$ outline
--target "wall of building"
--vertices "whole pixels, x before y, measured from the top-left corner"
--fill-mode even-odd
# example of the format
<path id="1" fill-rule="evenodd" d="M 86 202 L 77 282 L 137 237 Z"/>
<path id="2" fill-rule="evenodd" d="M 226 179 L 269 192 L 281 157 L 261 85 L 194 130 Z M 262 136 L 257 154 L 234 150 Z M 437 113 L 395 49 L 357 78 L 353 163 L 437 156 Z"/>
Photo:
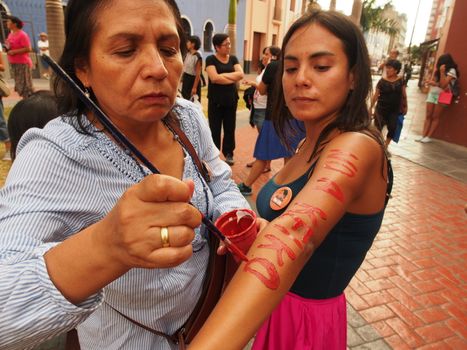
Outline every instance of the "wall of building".
<path id="1" fill-rule="evenodd" d="M 197 35 L 203 40 L 203 32 L 207 21 L 212 22 L 214 29 L 214 34 L 227 32 L 229 8 L 229 1 L 227 0 L 222 1 L 216 0 L 177 0 L 182 16 L 189 21 L 192 27 L 192 34 Z M 236 48 L 237 56 L 241 61 L 243 58 L 243 47 L 245 20 L 245 4 L 246 0 L 241 0 L 238 2 L 237 13 L 237 43 Z M 201 50 L 205 58 L 208 55 L 213 54 L 213 51 L 205 51 L 203 46 Z"/>
<path id="2" fill-rule="evenodd" d="M 467 12 L 467 1 L 463 0 L 457 0 L 452 2 L 452 13 L 444 28 L 446 31 L 440 41 L 438 52 L 438 56 L 444 53 L 450 53 L 458 65 L 460 76 L 459 80 L 461 91 L 460 99 L 458 103 L 453 104 L 447 107 L 441 118 L 440 125 L 433 136 L 448 142 L 458 144 L 467 147 L 467 54 L 467 42 L 461 33 L 467 33 L 467 23 L 464 16 Z"/>
<path id="3" fill-rule="evenodd" d="M 207 0 L 177 0 L 182 16 L 189 22 L 192 30 L 192 34 L 198 35 L 202 41 L 204 28 L 207 22 L 211 22 L 214 29 L 213 34 L 221 32 L 226 32 L 228 23 L 229 1 Z M 37 52 L 38 33 L 47 31 L 45 0 L 0 0 L 0 5 L 3 5 L 7 13 L 18 17 L 25 22 L 24 29 L 30 37 L 33 50 Z M 236 50 L 238 59 L 243 60 L 243 46 L 245 25 L 244 18 L 246 0 L 239 0 L 237 11 L 237 41 Z M 205 52 L 202 47 L 201 52 L 206 56 L 213 53 L 212 51 Z M 37 67 L 33 73 L 35 77 L 40 77 Z M 64 6 L 68 3 L 68 0 L 61 0 Z M 36 62 L 36 56 L 32 55 L 33 61 Z M 4 74 L 8 79 L 9 75 L 8 71 Z"/>
<path id="4" fill-rule="evenodd" d="M 291 23 L 301 15 L 304 0 L 247 0 L 245 12 L 245 35 L 244 70 L 248 73 L 254 73 L 261 52 L 264 47 L 271 45 L 281 46 L 282 39 Z"/>
<path id="5" fill-rule="evenodd" d="M 6 9 L 9 15 L 13 15 L 21 19 L 24 23 L 23 29 L 30 36 L 32 48 L 36 51 L 39 32 L 47 32 L 46 14 L 45 5 L 45 0 L 0 0 L 0 4 Z M 67 4 L 68 0 L 62 0 L 63 5 Z"/>

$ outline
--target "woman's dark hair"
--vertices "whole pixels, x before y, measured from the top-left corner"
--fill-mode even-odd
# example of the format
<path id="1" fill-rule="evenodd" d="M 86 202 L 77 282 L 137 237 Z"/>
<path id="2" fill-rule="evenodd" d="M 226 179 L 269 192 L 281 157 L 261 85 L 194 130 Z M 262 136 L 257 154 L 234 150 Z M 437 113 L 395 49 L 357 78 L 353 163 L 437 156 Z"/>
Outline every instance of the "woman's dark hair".
<path id="1" fill-rule="evenodd" d="M 195 50 L 199 50 L 201 46 L 201 42 L 199 37 L 195 35 L 193 35 L 189 37 L 188 40 L 189 41 L 192 43 L 193 43 Z"/>
<path id="2" fill-rule="evenodd" d="M 454 68 L 456 70 L 457 78 L 459 78 L 460 74 L 459 69 L 458 71 L 458 66 L 455 62 L 452 57 L 449 53 L 447 53 L 440 56 L 439 57 L 436 64 L 435 77 L 435 79 L 438 83 L 440 80 L 440 67 L 445 64 L 445 73 L 449 72 L 449 70 Z"/>
<path id="3" fill-rule="evenodd" d="M 279 59 L 279 57 L 281 53 L 281 49 L 278 47 L 273 45 L 268 47 L 271 54 L 271 55 L 276 57 L 275 60 Z"/>
<path id="4" fill-rule="evenodd" d="M 402 67 L 401 61 L 393 59 L 388 59 L 385 64 L 385 66 L 387 66 L 391 67 L 395 69 L 397 74 L 399 73 Z"/>
<path id="5" fill-rule="evenodd" d="M 42 128 L 52 119 L 59 115 L 57 101 L 52 92 L 43 90 L 44 91 L 37 91 L 27 98 L 20 101 L 13 107 L 10 113 L 8 123 L 8 128 L 11 144 L 11 150 L 10 148 L 11 158 L 14 160 L 16 156 L 16 152 L 18 143 L 23 134 L 29 129 L 34 127 L 38 128 Z"/>
<path id="6" fill-rule="evenodd" d="M 18 29 L 22 29 L 24 25 L 23 21 L 21 21 L 18 17 L 14 16 L 7 16 L 6 19 L 8 19 L 15 24 Z"/>
<path id="7" fill-rule="evenodd" d="M 370 69 L 370 61 L 365 41 L 360 29 L 346 16 L 334 11 L 325 11 L 317 10 L 305 14 L 293 23 L 284 37 L 282 47 L 282 61 L 276 77 L 277 81 L 274 95 L 273 120 L 275 128 L 283 143 L 288 145 L 286 131 L 290 129 L 290 121 L 293 117 L 285 104 L 284 93 L 281 79 L 284 71 L 283 55 L 292 36 L 298 29 L 314 24 L 321 26 L 337 37 L 342 43 L 348 62 L 349 70 L 353 71 L 354 81 L 354 89 L 349 92 L 346 102 L 336 118 L 324 128 L 319 137 L 310 159 L 315 155 L 321 144 L 332 131 L 336 129 L 343 131 L 363 131 L 373 137 L 382 145 L 383 144 L 381 133 L 371 126 L 371 121 L 367 105 L 367 101 L 372 88 L 372 81 Z"/>
<path id="8" fill-rule="evenodd" d="M 213 44 L 217 51 L 217 47 L 221 46 L 224 41 L 229 37 L 227 34 L 223 33 L 218 33 L 213 36 L 212 41 Z"/>
<path id="9" fill-rule="evenodd" d="M 93 34 L 98 31 L 97 24 L 99 12 L 112 4 L 112 0 L 69 0 L 66 8 L 65 21 L 65 31 L 66 39 L 62 55 L 59 61 L 60 65 L 84 91 L 84 87 L 75 74 L 78 62 L 88 62 Z M 54 77 L 54 91 L 59 100 L 60 113 L 76 113 L 80 115 L 84 112 L 85 107 L 67 83 L 58 77 Z M 163 0 L 172 12 L 175 19 L 178 34 L 180 38 L 180 49 L 183 58 L 186 53 L 186 36 L 182 24 L 179 8 L 174 0 Z M 85 132 L 84 128 L 80 125 L 81 129 Z"/>

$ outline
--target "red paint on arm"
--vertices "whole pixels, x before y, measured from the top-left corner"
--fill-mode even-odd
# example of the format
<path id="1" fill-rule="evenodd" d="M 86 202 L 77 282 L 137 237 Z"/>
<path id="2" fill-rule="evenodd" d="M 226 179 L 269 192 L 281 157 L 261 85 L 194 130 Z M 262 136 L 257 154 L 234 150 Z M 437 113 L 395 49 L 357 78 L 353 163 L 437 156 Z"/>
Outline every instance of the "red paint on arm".
<path id="1" fill-rule="evenodd" d="M 313 226 L 317 226 L 317 215 L 323 220 L 327 220 L 327 216 L 325 212 L 319 208 L 303 203 L 295 203 L 292 209 L 285 212 L 282 216 L 291 216 L 292 218 L 297 216 L 298 215 L 307 215 L 307 216 L 311 221 Z"/>
<path id="2" fill-rule="evenodd" d="M 303 241 L 304 244 L 307 244 L 310 240 L 314 233 L 313 229 L 311 228 L 309 228 L 306 233 L 303 237 L 302 241 Z"/>
<path id="3" fill-rule="evenodd" d="M 308 217 L 312 224 L 308 225 L 300 226 L 300 228 L 306 227 L 307 229 L 302 239 L 302 243 L 307 244 L 310 240 L 314 233 L 314 229 L 318 224 L 318 218 L 325 220 L 328 218 L 325 212 L 319 208 L 303 203 L 295 203 L 293 207 L 281 216 L 289 216 L 295 219 L 299 215 L 303 216 L 304 214 Z"/>
<path id="4" fill-rule="evenodd" d="M 291 235 L 288 229 L 283 226 L 278 224 L 275 224 L 272 226 L 276 228 L 285 235 L 292 239 L 295 244 L 296 244 L 298 248 L 303 249 L 303 246 L 299 240 Z"/>
<path id="5" fill-rule="evenodd" d="M 337 149 L 332 149 L 328 155 L 325 160 L 324 168 L 336 171 L 340 173 L 349 177 L 354 177 L 358 170 L 354 164 L 348 159 L 351 158 L 358 161 L 358 159 L 355 155 L 349 152 L 344 151 Z"/>
<path id="6" fill-rule="evenodd" d="M 244 271 L 252 274 L 256 277 L 268 288 L 274 290 L 278 288 L 280 284 L 280 277 L 273 263 L 268 260 L 264 258 L 253 258 L 246 263 L 244 267 Z M 263 267 L 266 271 L 266 275 L 254 268 L 253 264 L 258 264 Z"/>
<path id="7" fill-rule="evenodd" d="M 339 186 L 333 181 L 327 178 L 321 178 L 316 181 L 320 184 L 317 184 L 313 189 L 322 191 L 327 193 L 331 195 L 335 198 L 342 203 L 344 203 L 344 195 Z"/>
<path id="8" fill-rule="evenodd" d="M 260 244 L 257 248 L 262 248 L 271 249 L 276 251 L 277 262 L 279 266 L 283 266 L 284 262 L 283 257 L 283 253 L 285 252 L 291 260 L 295 260 L 296 256 L 293 250 L 285 243 L 279 238 L 271 234 L 265 234 L 265 238 L 268 238 L 271 242 L 267 244 Z"/>

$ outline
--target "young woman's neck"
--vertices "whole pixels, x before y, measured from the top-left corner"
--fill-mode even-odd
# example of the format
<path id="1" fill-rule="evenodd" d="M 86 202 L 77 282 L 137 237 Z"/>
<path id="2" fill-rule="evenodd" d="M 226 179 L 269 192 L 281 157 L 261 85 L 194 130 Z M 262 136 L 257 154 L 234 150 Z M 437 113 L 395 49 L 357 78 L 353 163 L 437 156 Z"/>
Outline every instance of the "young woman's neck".
<path id="1" fill-rule="evenodd" d="M 306 147 L 310 155 L 312 151 L 315 147 L 322 132 L 336 117 L 335 115 L 327 118 L 316 122 L 310 121 L 305 122 L 306 140 L 304 147 Z M 326 139 L 332 138 L 338 131 L 337 129 L 333 129 L 328 135 Z M 324 139 L 320 142 L 325 141 Z"/>

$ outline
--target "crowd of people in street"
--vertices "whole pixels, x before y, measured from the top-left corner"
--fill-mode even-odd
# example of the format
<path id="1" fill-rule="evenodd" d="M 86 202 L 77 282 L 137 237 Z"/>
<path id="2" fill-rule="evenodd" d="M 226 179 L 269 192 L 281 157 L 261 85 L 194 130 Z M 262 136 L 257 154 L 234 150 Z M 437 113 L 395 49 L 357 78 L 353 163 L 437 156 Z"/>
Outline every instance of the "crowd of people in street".
<path id="1" fill-rule="evenodd" d="M 177 4 L 171 0 L 116 0 L 111 2 L 68 0 L 66 15 L 66 41 L 59 63 L 84 93 L 79 98 L 68 82 L 51 73 L 51 68 L 43 62 L 44 79 L 54 79 L 53 92 L 33 90 L 31 70 L 31 44 L 20 19 L 11 15 L 6 23 L 10 31 L 5 46 L 18 95 L 23 98 L 10 112 L 8 123 L 0 112 L 0 141 L 5 143 L 5 160 L 11 156 L 12 166 L 0 197 L 0 300 L 4 301 L 0 313 L 0 348 L 21 349 L 32 347 L 63 333 L 78 334 L 72 340 L 85 349 L 174 349 L 185 340 L 182 329 L 201 298 L 214 241 L 206 224 L 235 209 L 250 209 L 245 197 L 252 194 L 252 186 L 261 174 L 270 171 L 270 160 L 284 158 L 284 165 L 256 194 L 258 236 L 209 317 L 190 343 L 190 349 L 241 349 L 254 337 L 253 350 L 318 349 L 344 350 L 347 346 L 347 314 L 344 290 L 361 265 L 380 228 L 391 193 L 393 177 L 388 147 L 398 131 L 398 118 L 408 111 L 405 70 L 394 48 L 381 67 L 383 74 L 373 94 L 369 55 L 362 32 L 349 18 L 339 12 L 312 10 L 295 21 L 286 32 L 281 47 L 265 46 L 256 79 L 247 81 L 238 57 L 232 55 L 229 35 L 219 32 L 211 38 L 215 53 L 203 59 L 199 36 L 186 36 Z M 235 165 L 235 134 L 240 83 L 252 87 L 251 122 L 258 132 L 249 176 L 240 183 L 233 183 L 231 166 Z M 450 54 L 439 56 L 427 100 L 427 117 L 420 143 L 430 142 L 444 108 L 439 98 L 444 90 L 453 90 L 460 73 Z M 50 55 L 47 33 L 40 33 L 37 45 L 40 55 Z M 207 122 L 200 105 L 203 85 L 207 85 Z M 216 247 L 218 254 L 226 254 L 225 246 Z"/>

